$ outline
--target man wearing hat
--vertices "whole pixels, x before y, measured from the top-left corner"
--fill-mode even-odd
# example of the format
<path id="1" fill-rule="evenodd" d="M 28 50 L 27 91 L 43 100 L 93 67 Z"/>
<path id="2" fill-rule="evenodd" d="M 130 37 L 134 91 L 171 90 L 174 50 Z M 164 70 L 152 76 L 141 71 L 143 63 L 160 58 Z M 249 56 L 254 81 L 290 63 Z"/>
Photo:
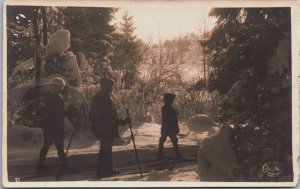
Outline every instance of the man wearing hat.
<path id="1" fill-rule="evenodd" d="M 178 144 L 178 139 L 176 135 L 179 133 L 179 129 L 177 115 L 176 111 L 172 106 L 172 104 L 175 99 L 175 94 L 169 93 L 164 93 L 163 98 L 165 105 L 161 108 L 162 116 L 161 136 L 159 140 L 159 149 L 158 160 L 161 160 L 165 158 L 163 151 L 163 146 L 168 136 L 170 138 L 173 144 L 173 147 L 176 154 L 176 159 L 178 160 L 182 160 L 184 159 L 181 155 L 179 151 Z"/>
<path id="2" fill-rule="evenodd" d="M 93 127 L 95 134 L 100 141 L 100 148 L 98 157 L 97 172 L 97 177 L 101 178 L 110 176 L 119 173 L 113 170 L 112 155 L 113 138 L 118 136 L 118 125 L 124 125 L 132 121 L 128 118 L 124 120 L 118 119 L 116 110 L 113 102 L 111 98 L 111 94 L 113 89 L 114 82 L 107 78 L 102 78 L 100 81 L 101 89 L 93 98 L 91 108 L 90 117 Z"/>
<path id="3" fill-rule="evenodd" d="M 61 78 L 56 77 L 51 80 L 49 84 L 50 84 L 50 94 L 46 98 L 44 102 L 43 112 L 41 116 L 42 120 L 42 127 L 44 134 L 44 144 L 40 152 L 39 160 L 37 168 L 38 172 L 46 171 L 47 169 L 44 164 L 46 156 L 51 145 L 54 143 L 55 147 L 56 147 L 59 158 L 61 160 L 64 170 L 71 170 L 67 160 L 66 156 L 64 152 L 64 102 L 61 93 L 65 85 L 65 81 Z"/>

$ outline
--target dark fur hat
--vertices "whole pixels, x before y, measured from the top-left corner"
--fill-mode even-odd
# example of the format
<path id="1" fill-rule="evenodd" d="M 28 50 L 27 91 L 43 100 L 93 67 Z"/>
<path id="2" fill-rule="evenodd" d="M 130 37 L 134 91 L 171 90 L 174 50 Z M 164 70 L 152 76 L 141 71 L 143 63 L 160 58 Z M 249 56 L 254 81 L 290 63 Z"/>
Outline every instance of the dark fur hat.
<path id="1" fill-rule="evenodd" d="M 100 81 L 100 85 L 102 86 L 107 85 L 105 86 L 109 85 L 112 86 L 114 83 L 114 81 L 108 78 L 101 78 Z"/>
<path id="2" fill-rule="evenodd" d="M 175 94 L 171 93 L 164 93 L 163 97 L 164 101 L 174 100 L 176 96 Z"/>

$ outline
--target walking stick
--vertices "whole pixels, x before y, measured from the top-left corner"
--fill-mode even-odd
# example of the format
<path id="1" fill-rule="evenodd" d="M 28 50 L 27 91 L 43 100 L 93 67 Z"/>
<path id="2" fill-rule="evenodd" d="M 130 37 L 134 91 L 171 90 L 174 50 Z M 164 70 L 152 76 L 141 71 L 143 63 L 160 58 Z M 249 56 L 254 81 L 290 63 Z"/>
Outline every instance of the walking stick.
<path id="1" fill-rule="evenodd" d="M 68 152 L 69 149 L 74 135 L 75 133 L 75 128 L 74 128 L 71 135 L 68 145 L 67 149 L 65 153 L 65 156 L 67 156 Z M 54 176 L 55 181 L 56 180 L 59 180 L 60 178 L 63 174 L 63 169 L 62 169 L 56 174 L 58 175 Z"/>
<path id="2" fill-rule="evenodd" d="M 68 153 L 68 151 L 69 149 L 74 135 L 75 133 L 75 128 L 74 128 L 71 135 L 67 148 L 67 149 L 65 153 L 66 157 Z"/>
<path id="3" fill-rule="evenodd" d="M 133 143 L 135 152 L 135 154 L 137 161 L 140 174 L 141 178 L 143 178 L 142 172 L 139 159 L 138 156 L 137 150 L 136 147 L 133 133 L 132 128 L 131 122 L 130 121 L 129 126 L 130 130 Z M 129 110 L 127 109 L 126 108 L 127 118 L 129 118 Z"/>

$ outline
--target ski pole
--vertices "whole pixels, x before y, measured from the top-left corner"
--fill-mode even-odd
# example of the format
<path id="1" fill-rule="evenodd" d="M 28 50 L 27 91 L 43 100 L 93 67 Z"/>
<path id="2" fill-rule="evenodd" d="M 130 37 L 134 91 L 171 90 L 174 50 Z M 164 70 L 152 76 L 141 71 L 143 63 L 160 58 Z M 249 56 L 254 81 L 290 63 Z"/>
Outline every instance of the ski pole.
<path id="1" fill-rule="evenodd" d="M 75 133 L 75 128 L 74 128 L 71 135 L 67 148 L 67 149 L 65 153 L 66 157 L 68 153 L 68 151 L 69 149 L 74 135 Z"/>
<path id="2" fill-rule="evenodd" d="M 141 168 L 140 163 L 138 156 L 138 155 L 136 147 L 133 133 L 132 128 L 131 122 L 130 121 L 129 126 L 130 130 L 133 143 L 135 152 L 135 155 L 137 160 L 138 166 L 140 173 L 141 178 L 143 177 Z M 127 117 L 128 119 L 129 117 L 129 109 L 126 109 Z"/>
<path id="3" fill-rule="evenodd" d="M 68 152 L 69 149 L 74 135 L 75 133 L 75 128 L 74 128 L 71 135 L 68 145 L 67 149 L 65 153 L 65 156 L 67 156 Z M 55 180 L 59 180 L 60 178 L 63 174 L 63 169 L 62 169 L 57 173 L 58 174 L 54 176 Z"/>

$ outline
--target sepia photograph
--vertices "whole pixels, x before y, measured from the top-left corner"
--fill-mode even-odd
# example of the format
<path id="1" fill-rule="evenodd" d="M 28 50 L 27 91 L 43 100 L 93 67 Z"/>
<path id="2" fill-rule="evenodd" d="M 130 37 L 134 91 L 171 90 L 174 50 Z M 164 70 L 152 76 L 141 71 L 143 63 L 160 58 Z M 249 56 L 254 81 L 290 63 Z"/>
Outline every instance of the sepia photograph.
<path id="1" fill-rule="evenodd" d="M 250 3 L 239 1 L 123 1 L 56 1 L 6 0 L 3 6 L 3 42 L 2 173 L 3 186 L 8 187 L 126 187 L 157 186 L 163 187 L 270 186 L 294 187 L 298 183 L 299 167 L 297 160 L 299 153 L 299 51 L 296 26 L 299 14 L 297 1 L 254 1 Z"/>

